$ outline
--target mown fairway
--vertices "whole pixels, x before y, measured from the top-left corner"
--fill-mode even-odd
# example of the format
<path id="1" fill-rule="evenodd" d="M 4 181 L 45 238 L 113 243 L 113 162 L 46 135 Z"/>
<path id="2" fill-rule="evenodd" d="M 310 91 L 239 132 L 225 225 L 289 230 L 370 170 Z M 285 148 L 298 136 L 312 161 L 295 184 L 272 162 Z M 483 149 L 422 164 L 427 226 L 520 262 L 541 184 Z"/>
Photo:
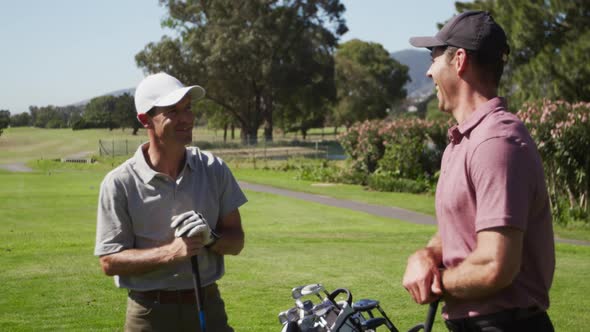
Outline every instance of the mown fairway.
<path id="1" fill-rule="evenodd" d="M 143 141 L 148 140 L 145 131 L 140 130 L 137 136 L 133 136 L 131 129 L 109 131 L 105 129 L 97 129 L 74 131 L 71 129 L 50 129 L 28 128 L 20 127 L 22 128 L 10 128 L 6 129 L 0 138 L 0 164 L 23 162 L 40 159 L 62 158 L 81 153 L 98 155 L 99 149 L 98 143 L 99 139 L 106 140 L 132 140 L 136 145 Z"/>
<path id="2" fill-rule="evenodd" d="M 300 284 L 322 282 L 329 289 L 348 287 L 356 298 L 374 298 L 380 300 L 385 310 L 402 330 L 423 319 L 426 309 L 411 302 L 400 284 L 406 258 L 412 251 L 425 243 L 434 230 L 433 226 L 422 226 L 265 194 L 246 192 L 250 201 L 242 210 L 247 239 L 246 247 L 241 256 L 227 258 L 227 274 L 220 283 L 232 324 L 239 331 L 280 331 L 277 313 L 292 306 L 289 289 Z M 101 179 L 110 166 L 71 166 L 56 168 L 57 164 L 41 163 L 41 169 L 31 173 L 16 173 L 0 172 L 0 281 L 3 295 L 0 299 L 0 331 L 7 331 L 111 331 L 122 330 L 126 293 L 115 288 L 112 279 L 102 275 L 96 258 L 92 256 L 95 232 L 96 200 Z M 588 292 L 590 287 L 587 277 L 590 273 L 590 248 L 559 244 L 557 248 L 557 269 L 552 295 L 553 304 L 550 312 L 558 331 L 585 331 L 590 323 Z M 435 330 L 443 329 L 439 319 Z"/>

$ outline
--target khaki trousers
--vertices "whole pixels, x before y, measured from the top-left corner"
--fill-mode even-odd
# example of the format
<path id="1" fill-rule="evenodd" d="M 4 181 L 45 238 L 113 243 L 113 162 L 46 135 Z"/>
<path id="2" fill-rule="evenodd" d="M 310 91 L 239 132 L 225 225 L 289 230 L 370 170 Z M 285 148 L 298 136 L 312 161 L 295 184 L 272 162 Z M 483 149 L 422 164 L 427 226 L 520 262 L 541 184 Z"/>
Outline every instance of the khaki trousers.
<path id="1" fill-rule="evenodd" d="M 160 303 L 156 301 L 149 301 L 139 297 L 130 295 L 128 298 L 125 327 L 125 331 L 129 332 L 184 331 L 197 331 L 201 332 L 196 305 L 195 303 Z M 203 307 L 205 312 L 206 332 L 233 332 L 234 330 L 228 324 L 224 303 L 221 297 L 216 283 L 202 288 L 203 296 Z"/>

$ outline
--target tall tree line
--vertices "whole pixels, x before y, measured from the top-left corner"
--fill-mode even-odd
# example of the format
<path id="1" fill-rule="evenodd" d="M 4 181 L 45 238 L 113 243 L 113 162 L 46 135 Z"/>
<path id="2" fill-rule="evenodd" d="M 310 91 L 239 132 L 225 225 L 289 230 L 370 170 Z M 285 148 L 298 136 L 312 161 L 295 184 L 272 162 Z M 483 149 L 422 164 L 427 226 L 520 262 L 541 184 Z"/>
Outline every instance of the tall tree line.
<path id="1" fill-rule="evenodd" d="M 335 56 L 337 52 L 338 40 L 347 30 L 343 15 L 346 7 L 337 0 L 237 0 L 193 1 L 161 0 L 160 4 L 169 10 L 162 24 L 177 31 L 177 38 L 165 36 L 158 42 L 148 44 L 136 57 L 137 64 L 147 72 L 165 71 L 188 83 L 197 83 L 206 87 L 208 99 L 218 106 L 217 110 L 229 119 L 224 125 L 235 124 L 241 128 L 242 141 L 256 141 L 258 128 L 264 128 L 264 138 L 271 141 L 275 124 L 285 131 L 301 130 L 304 135 L 310 127 L 323 125 L 339 101 L 338 95 L 349 95 L 342 89 L 338 90 Z M 387 76 L 391 73 L 368 72 L 363 74 L 378 76 Z M 400 77 L 399 91 L 407 79 L 407 68 L 406 77 Z M 384 105 L 380 111 L 380 116 L 389 105 Z M 397 91 L 393 94 L 401 97 L 404 93 Z M 386 80 L 378 83 L 387 85 L 390 81 Z M 389 89 L 380 84 L 377 89 Z M 332 119 L 343 120 L 332 115 Z M 386 99 L 391 102 L 395 97 Z"/>
<path id="2" fill-rule="evenodd" d="M 503 94 L 509 96 L 512 104 L 518 107 L 525 101 L 546 98 L 554 100 L 561 99 L 569 102 L 590 101 L 590 0 L 512 0 L 508 1 L 490 0 L 476 0 L 472 3 L 464 2 L 456 2 L 456 8 L 458 12 L 466 10 L 487 10 L 491 12 L 495 20 L 504 27 L 508 36 L 511 52 L 503 80 Z"/>
<path id="3" fill-rule="evenodd" d="M 118 96 L 102 96 L 91 99 L 89 103 L 85 105 L 73 106 L 55 106 L 51 105 L 38 107 L 39 106 L 30 106 L 28 112 L 11 115 L 9 111 L 0 111 L 4 120 L 6 112 L 8 114 L 6 126 L 18 127 L 23 126 L 31 126 L 41 128 L 71 128 L 75 130 L 91 128 L 107 128 L 111 130 L 117 128 L 132 128 L 135 134 L 141 125 L 137 120 L 133 97 L 128 93 Z"/>

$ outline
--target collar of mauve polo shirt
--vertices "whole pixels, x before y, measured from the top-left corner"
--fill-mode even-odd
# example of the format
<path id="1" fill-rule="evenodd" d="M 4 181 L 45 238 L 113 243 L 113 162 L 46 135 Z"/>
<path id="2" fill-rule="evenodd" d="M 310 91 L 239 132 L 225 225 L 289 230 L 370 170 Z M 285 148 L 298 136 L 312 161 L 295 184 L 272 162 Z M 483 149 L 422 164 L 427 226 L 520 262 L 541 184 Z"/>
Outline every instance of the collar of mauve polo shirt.
<path id="1" fill-rule="evenodd" d="M 150 143 L 146 143 L 139 146 L 134 156 L 134 168 L 144 183 L 149 183 L 156 175 L 161 174 L 150 167 L 145 159 L 143 152 L 143 147 Z M 190 153 L 189 149 L 185 149 L 185 168 L 188 163 L 189 168 L 193 170 L 195 169 L 194 161 L 191 157 L 192 153 Z"/>
<path id="2" fill-rule="evenodd" d="M 449 141 L 453 144 L 459 144 L 465 135 L 466 135 L 474 128 L 490 113 L 495 110 L 499 108 L 506 109 L 506 103 L 504 98 L 500 97 L 494 97 L 485 103 L 479 106 L 474 113 L 471 114 L 462 124 L 456 125 L 448 129 L 448 135 Z"/>

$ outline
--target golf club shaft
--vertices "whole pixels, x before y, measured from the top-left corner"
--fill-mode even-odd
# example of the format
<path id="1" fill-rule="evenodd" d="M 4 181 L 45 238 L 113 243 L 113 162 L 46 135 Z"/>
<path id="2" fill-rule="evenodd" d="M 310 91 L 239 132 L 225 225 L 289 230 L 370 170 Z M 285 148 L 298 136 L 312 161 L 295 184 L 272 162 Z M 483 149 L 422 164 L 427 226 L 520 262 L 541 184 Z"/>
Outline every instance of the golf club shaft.
<path id="1" fill-rule="evenodd" d="M 195 291 L 196 303 L 197 310 L 199 314 L 199 320 L 202 332 L 206 332 L 206 328 L 204 310 L 202 306 L 203 305 L 203 301 L 201 289 L 200 272 L 199 274 L 198 256 L 191 256 L 191 262 L 193 278 L 194 287 Z"/>
<path id="2" fill-rule="evenodd" d="M 438 307 L 439 302 L 440 300 L 438 299 L 433 302 L 429 304 L 429 308 L 426 320 L 424 326 L 424 332 L 431 332 L 436 315 Z"/>

